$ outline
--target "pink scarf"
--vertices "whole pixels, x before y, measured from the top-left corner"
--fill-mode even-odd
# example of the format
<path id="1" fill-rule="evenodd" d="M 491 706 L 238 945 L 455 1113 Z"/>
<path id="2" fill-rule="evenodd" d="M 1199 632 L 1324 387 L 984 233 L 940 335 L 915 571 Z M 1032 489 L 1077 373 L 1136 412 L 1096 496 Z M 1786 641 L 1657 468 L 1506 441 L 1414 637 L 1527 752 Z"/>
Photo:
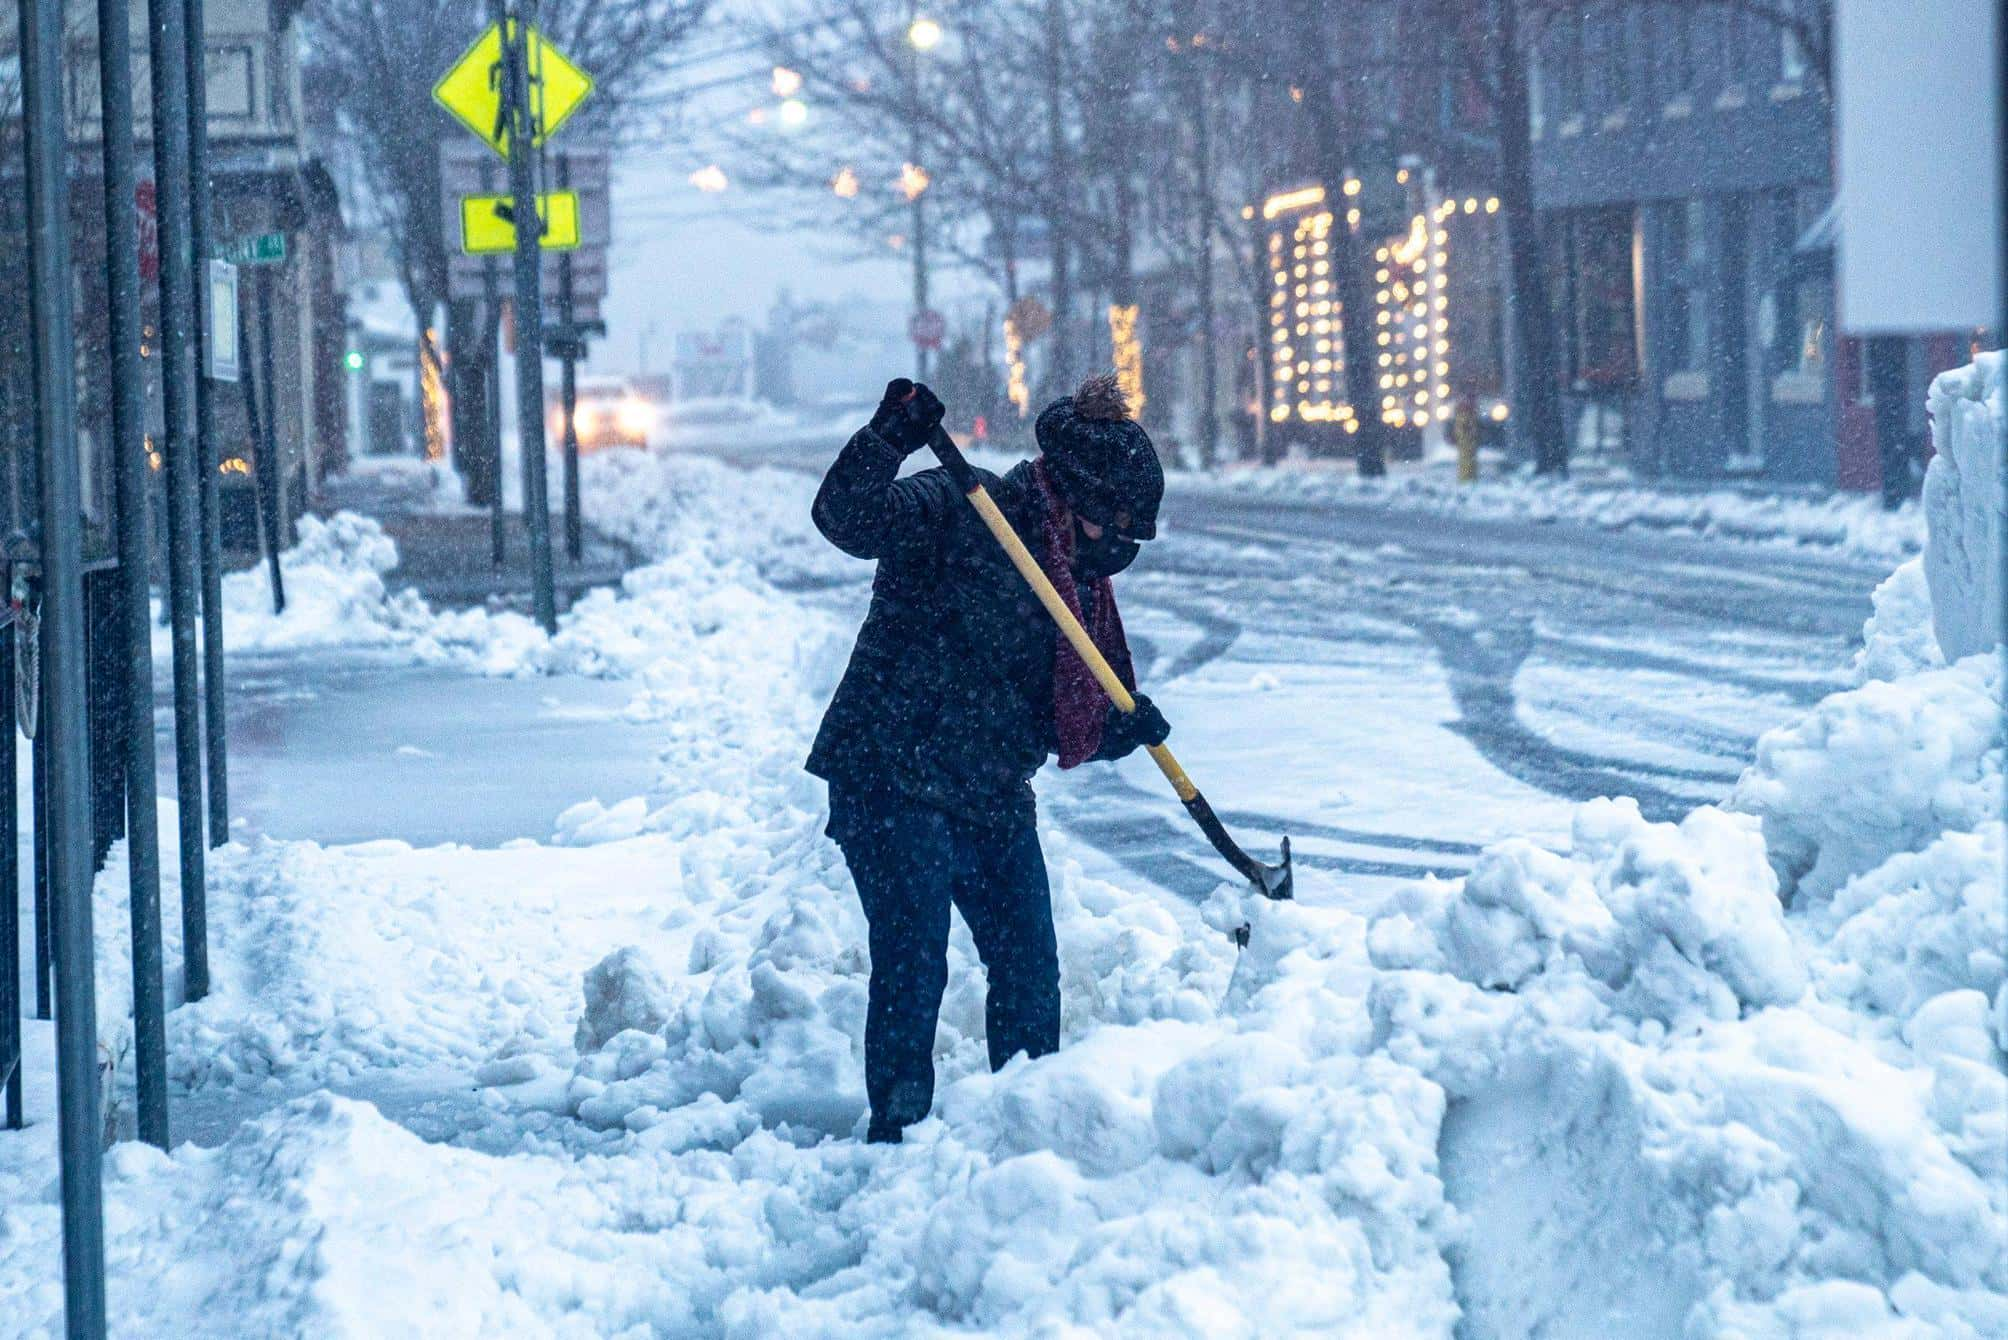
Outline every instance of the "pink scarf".
<path id="1" fill-rule="evenodd" d="M 1134 668 L 1109 577 L 1093 580 L 1093 619 L 1084 619 L 1071 566 L 1074 550 L 1074 530 L 1071 515 L 1052 485 L 1042 461 L 1033 462 L 1033 475 L 1043 502 L 1041 566 L 1071 612 L 1083 623 L 1090 637 L 1126 687 L 1135 690 Z M 1064 636 L 1057 636 L 1052 691 L 1061 768 L 1070 769 L 1092 757 L 1100 747 L 1110 700 L 1088 667 Z"/>

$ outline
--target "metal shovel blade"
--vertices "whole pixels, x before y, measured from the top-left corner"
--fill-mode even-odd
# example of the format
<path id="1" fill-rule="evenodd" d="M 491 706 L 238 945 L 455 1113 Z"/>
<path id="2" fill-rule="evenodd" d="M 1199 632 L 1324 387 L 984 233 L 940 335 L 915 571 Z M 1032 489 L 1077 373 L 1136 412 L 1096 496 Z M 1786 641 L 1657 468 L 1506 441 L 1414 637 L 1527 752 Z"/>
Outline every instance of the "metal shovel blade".
<path id="1" fill-rule="evenodd" d="M 1227 831 L 1202 794 L 1196 792 L 1182 803 L 1213 846 L 1229 864 L 1263 895 L 1273 900 L 1293 899 L 1294 893 L 1294 878 L 1289 838 L 1284 836 L 1281 846 L 1281 863 L 1273 865 L 1261 863 L 1248 854 Z"/>

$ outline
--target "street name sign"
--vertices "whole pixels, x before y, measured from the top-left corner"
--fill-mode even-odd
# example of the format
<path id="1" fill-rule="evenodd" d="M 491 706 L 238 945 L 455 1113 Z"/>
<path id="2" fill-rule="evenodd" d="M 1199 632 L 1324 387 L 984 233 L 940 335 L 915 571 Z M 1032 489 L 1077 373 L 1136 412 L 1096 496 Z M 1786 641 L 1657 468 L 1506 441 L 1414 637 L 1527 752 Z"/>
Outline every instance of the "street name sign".
<path id="1" fill-rule="evenodd" d="M 275 232 L 239 238 L 225 245 L 217 258 L 237 266 L 251 266 L 283 263 L 287 256 L 286 236 L 282 233 Z"/>
<path id="2" fill-rule="evenodd" d="M 434 99 L 500 156 L 507 159 L 509 137 L 502 106 L 504 64 L 502 25 L 492 23 L 433 88 Z M 593 79 L 568 59 L 534 27 L 528 33 L 528 65 L 534 116 L 533 146 L 542 148 L 594 89 Z"/>
<path id="3" fill-rule="evenodd" d="M 483 255 L 514 252 L 516 245 L 513 198 L 507 195 L 474 195 L 461 198 L 462 250 L 466 255 Z M 538 208 L 543 227 L 538 243 L 543 250 L 576 250 L 581 244 L 580 195 L 573 190 L 540 194 Z"/>

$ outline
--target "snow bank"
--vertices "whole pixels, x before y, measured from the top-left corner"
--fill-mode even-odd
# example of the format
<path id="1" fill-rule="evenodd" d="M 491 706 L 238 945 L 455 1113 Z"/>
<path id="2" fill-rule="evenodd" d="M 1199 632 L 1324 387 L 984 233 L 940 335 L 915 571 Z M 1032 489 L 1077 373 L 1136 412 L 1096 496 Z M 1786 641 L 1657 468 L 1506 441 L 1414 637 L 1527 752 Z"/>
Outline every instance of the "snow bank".
<path id="1" fill-rule="evenodd" d="M 1856 669 L 1859 682 L 1766 736 L 1725 808 L 1703 807 L 1676 824 L 1646 824 L 1628 800 L 1581 806 L 1567 852 L 1512 841 L 1489 849 L 1462 883 L 1425 882 L 1390 897 L 1366 929 L 1375 1049 L 1440 1085 L 1446 1104 L 1437 1151 L 1444 1193 L 1461 1217 L 1445 1243 L 1466 1327 L 1497 1335 L 1980 1336 L 2008 1333 L 2008 1049 L 2000 657 L 1987 649 L 1946 664 L 1938 645 L 1985 583 L 1978 567 L 1946 574 L 1941 561 L 1993 524 L 1948 506 L 1962 461 L 1955 452 L 1934 493 L 1932 547 L 1881 586 Z M 1941 378 L 1936 405 L 1978 377 Z"/>
<path id="2" fill-rule="evenodd" d="M 1893 681 L 1874 680 L 1823 700 L 1799 720 L 1761 736 L 1754 761 L 1732 792 L 1730 806 L 1761 817 L 1770 854 L 1788 898 L 1820 898 L 1898 853 L 1918 849 L 1946 831 L 1970 831 L 2002 811 L 2001 664 L 1998 656 L 1985 654 Z"/>
<path id="3" fill-rule="evenodd" d="M 1922 496 L 1931 534 L 1924 552 L 1924 571 L 1930 587 L 1937 640 L 1948 662 L 1997 647 L 2002 641 L 2002 597 L 1999 557 L 2004 537 L 2003 472 L 2004 430 L 2003 359 L 2000 353 L 1980 354 L 1973 364 L 1941 374 L 1931 385 L 1928 402 L 1936 454 L 1927 472 Z"/>
<path id="4" fill-rule="evenodd" d="M 470 1149 L 421 1142 L 366 1104 L 315 1094 L 245 1125 L 217 1151 L 115 1149 L 107 1203 L 115 1329 L 157 1334 L 191 1315 L 232 1334 L 1111 1334 L 1981 1336 L 2008 1333 L 2008 1149 L 1998 669 L 1990 656 L 1934 665 L 1916 648 L 1917 578 L 1886 588 L 1877 671 L 1768 738 L 1729 804 L 1654 824 L 1624 799 L 1581 806 L 1565 851 L 1516 840 L 1491 847 L 1464 881 L 1421 881 L 1361 916 L 1339 876 L 1305 866 L 1296 903 L 1273 904 L 1225 887 L 1198 910 L 1102 878 L 1062 834 L 1046 833 L 1062 962 L 1063 1050 L 988 1072 L 981 971 L 959 924 L 937 1040 L 937 1111 L 895 1148 L 862 1145 L 861 1040 L 867 968 L 862 919 L 801 758 L 844 649 L 836 620 L 783 587 L 856 582 L 858 566 L 832 566 L 806 535 L 806 480 L 635 455 L 594 475 L 627 505 L 602 510 L 660 561 L 576 610 L 557 640 L 497 655 L 515 671 L 560 664 L 633 678 L 633 717 L 663 740 L 662 777 L 646 795 L 568 810 L 551 844 L 487 852 L 265 843 L 220 851 L 212 900 L 218 992 L 173 1014 L 176 1081 L 186 1091 L 288 1093 L 418 1071 L 448 1075 Z M 0 1297 L 39 1327 L 58 1309 L 52 1145 L 0 1135 Z M 100 940 L 117 972 L 122 882 L 99 885 Z M 1219 931 L 1248 922 L 1244 951 Z"/>
<path id="5" fill-rule="evenodd" d="M 1872 614 L 1863 629 L 1863 646 L 1857 651 L 1852 668 L 1856 683 L 1872 680 L 1893 680 L 1924 670 L 1942 667 L 1946 662 L 1934 632 L 1932 600 L 1921 555 L 1902 562 L 1872 593 Z"/>
<path id="6" fill-rule="evenodd" d="M 1560 481 L 1525 477 L 1495 478 L 1460 486 L 1448 472 L 1400 473 L 1374 480 L 1287 464 L 1273 469 L 1247 469 L 1221 477 L 1173 474 L 1168 486 L 1190 492 L 1226 489 L 1237 493 L 1295 501 L 1318 501 L 1531 522 L 1568 521 L 1609 530 L 1643 529 L 1832 550 L 1876 561 L 1895 561 L 1919 552 L 1924 542 L 1924 512 L 1912 504 L 1890 513 L 1869 495 L 1838 494 L 1822 498 L 1779 497 L 1724 488 L 1687 490 L 1597 481 Z"/>
<path id="7" fill-rule="evenodd" d="M 279 651 L 336 644 L 387 645 L 404 641 L 414 625 L 424 623 L 428 611 L 413 595 L 390 596 L 383 577 L 398 565 L 397 547 L 373 518 L 341 511 L 326 520 L 310 515 L 299 518 L 297 543 L 279 556 L 288 605 L 284 613 L 274 614 L 268 568 L 264 563 L 223 577 L 224 644 L 231 651 Z M 155 656 L 167 655 L 169 644 L 167 629 L 155 629 Z"/>
<path id="8" fill-rule="evenodd" d="M 1732 1019 L 1748 1008 L 1793 1002 L 1806 990 L 1806 970 L 1787 931 L 1756 821 L 1704 806 L 1676 825 L 1646 823 L 1632 800 L 1590 802 L 1577 811 L 1572 854 L 1558 855 L 1518 840 L 1487 849 L 1461 888 L 1437 883 L 1417 886 L 1396 898 L 1375 921 L 1368 941 L 1379 966 L 1442 971 L 1483 988 L 1519 989 L 1537 974 L 1568 973 L 1605 1007 L 1630 1017 L 1683 1028 L 1705 1019 Z"/>

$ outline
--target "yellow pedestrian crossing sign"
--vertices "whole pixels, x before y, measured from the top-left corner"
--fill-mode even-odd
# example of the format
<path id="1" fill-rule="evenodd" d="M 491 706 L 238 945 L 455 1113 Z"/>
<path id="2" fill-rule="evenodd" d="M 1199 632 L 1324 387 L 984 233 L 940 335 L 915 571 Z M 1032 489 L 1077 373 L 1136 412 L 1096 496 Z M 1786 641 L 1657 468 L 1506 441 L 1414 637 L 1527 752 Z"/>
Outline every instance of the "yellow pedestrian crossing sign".
<path id="1" fill-rule="evenodd" d="M 435 100 L 501 156 L 507 158 L 509 135 L 503 112 L 504 54 L 502 25 L 492 23 L 434 87 Z M 534 126 L 533 146 L 542 147 L 594 89 L 593 79 L 565 57 L 535 28 L 530 28 L 527 61 Z"/>
<path id="2" fill-rule="evenodd" d="M 467 256 L 514 252 L 516 245 L 513 198 L 507 195 L 475 195 L 461 198 L 462 250 Z M 539 195 L 539 211 L 544 224 L 539 246 L 545 250 L 576 250 L 581 243 L 579 193 L 564 191 Z"/>

